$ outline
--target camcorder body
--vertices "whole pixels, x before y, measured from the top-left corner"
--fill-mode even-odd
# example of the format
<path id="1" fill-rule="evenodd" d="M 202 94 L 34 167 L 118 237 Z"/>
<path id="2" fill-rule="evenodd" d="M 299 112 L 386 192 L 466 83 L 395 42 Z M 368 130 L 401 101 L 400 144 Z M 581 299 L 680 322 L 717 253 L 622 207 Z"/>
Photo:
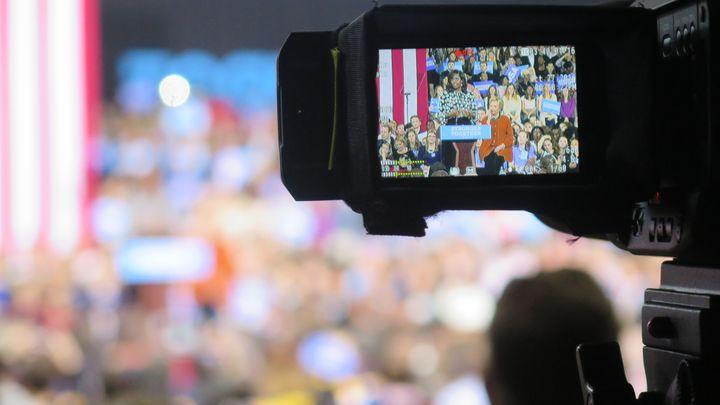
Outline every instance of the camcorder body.
<path id="1" fill-rule="evenodd" d="M 713 383 L 720 378 L 720 282 L 719 147 L 717 136 L 718 82 L 710 61 L 716 52 L 718 15 L 708 0 L 639 0 L 623 6 L 451 5 L 378 5 L 335 31 L 291 33 L 278 58 L 278 108 L 281 178 L 296 201 L 341 199 L 362 216 L 368 233 L 424 236 L 427 217 L 445 210 L 529 210 L 551 227 L 571 234 L 605 239 L 632 253 L 674 257 L 662 266 L 660 288 L 647 290 L 642 322 L 648 391 L 637 398 L 624 377 L 618 344 L 579 346 L 577 360 L 587 404 L 718 404 L 720 395 Z"/>
<path id="2" fill-rule="evenodd" d="M 635 253 L 675 256 L 713 253 L 714 246 L 704 246 L 718 222 L 712 208 L 717 200 L 717 144 L 712 135 L 713 90 L 718 80 L 711 74 L 710 5 L 702 1 L 650 1 L 631 7 L 610 7 L 471 5 L 380 5 L 334 31 L 291 34 L 278 57 L 278 109 L 282 181 L 297 201 L 341 199 L 364 218 L 365 227 L 370 234 L 424 235 L 427 217 L 444 210 L 528 210 L 554 228 L 576 235 L 606 238 Z M 452 87 L 451 78 L 460 75 L 461 88 Z M 554 66 L 554 72 L 541 71 L 540 63 Z M 492 117 L 492 99 L 498 99 L 496 117 Z M 431 131 L 435 136 L 429 146 L 427 136 Z M 435 150 L 442 158 L 428 157 Z"/>

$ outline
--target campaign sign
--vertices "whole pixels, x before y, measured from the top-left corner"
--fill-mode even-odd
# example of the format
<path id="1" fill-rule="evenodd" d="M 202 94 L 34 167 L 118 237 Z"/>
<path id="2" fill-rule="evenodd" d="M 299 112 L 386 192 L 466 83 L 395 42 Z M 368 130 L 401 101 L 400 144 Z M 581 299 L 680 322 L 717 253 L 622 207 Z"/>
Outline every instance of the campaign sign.
<path id="1" fill-rule="evenodd" d="M 121 280 L 128 284 L 153 284 L 186 282 L 203 280 L 211 275 L 216 263 L 215 253 L 212 246 L 202 239 L 194 238 L 159 237 L 140 237 L 130 239 L 123 244 L 115 254 L 114 263 Z"/>
<path id="2" fill-rule="evenodd" d="M 559 75 L 556 77 L 557 89 L 561 90 L 565 88 L 576 88 L 576 75 L 573 73 L 565 75 Z"/>
<path id="3" fill-rule="evenodd" d="M 428 57 L 426 60 L 426 70 L 428 71 L 435 70 L 436 67 L 434 59 L 432 57 Z"/>
<path id="4" fill-rule="evenodd" d="M 432 98 L 431 100 L 430 98 L 429 111 L 435 113 L 441 112 L 440 111 L 440 99 L 436 98 Z"/>
<path id="5" fill-rule="evenodd" d="M 560 114 L 561 104 L 559 101 L 554 101 L 549 99 L 545 99 L 542 101 L 541 110 L 543 112 L 558 115 Z"/>
<path id="6" fill-rule="evenodd" d="M 481 64 L 479 61 L 475 61 L 477 62 L 474 62 L 473 71 L 473 75 L 477 75 L 480 74 L 481 70 Z"/>
<path id="7" fill-rule="evenodd" d="M 449 72 L 452 71 L 459 70 L 458 65 L 460 64 L 456 61 L 454 62 L 452 61 L 446 61 L 444 65 L 444 70 Z M 451 63 L 452 65 L 452 70 L 451 67 Z"/>
<path id="8" fill-rule="evenodd" d="M 515 83 L 520 73 L 520 68 L 516 66 L 509 66 L 506 71 L 506 75 L 508 78 L 510 83 Z"/>
<path id="9" fill-rule="evenodd" d="M 536 81 L 535 84 L 535 92 L 537 96 L 538 96 L 542 95 L 545 82 L 540 81 Z"/>
<path id="10" fill-rule="evenodd" d="M 484 97 L 488 94 L 489 88 L 496 84 L 492 81 L 481 81 L 477 82 L 472 83 L 480 92 Z"/>
<path id="11" fill-rule="evenodd" d="M 451 126 L 445 125 L 440 128 L 441 138 L 444 141 L 475 141 L 479 139 L 491 139 L 491 125 L 463 125 Z"/>
<path id="12" fill-rule="evenodd" d="M 493 74 L 494 72 L 494 62 L 492 61 L 487 61 L 487 69 L 488 73 Z"/>
<path id="13" fill-rule="evenodd" d="M 550 89 L 551 92 L 554 93 L 556 92 L 556 85 L 554 81 L 552 80 L 548 80 L 550 81 L 544 82 L 549 85 Z"/>
<path id="14" fill-rule="evenodd" d="M 523 71 L 527 70 L 530 66 L 528 65 L 522 65 L 520 66 L 512 66 L 507 69 L 506 75 L 507 75 L 510 82 L 511 83 L 515 83 L 515 82 Z"/>
<path id="15" fill-rule="evenodd" d="M 485 108 L 485 103 L 483 99 L 477 99 L 476 98 L 475 103 L 476 108 Z"/>

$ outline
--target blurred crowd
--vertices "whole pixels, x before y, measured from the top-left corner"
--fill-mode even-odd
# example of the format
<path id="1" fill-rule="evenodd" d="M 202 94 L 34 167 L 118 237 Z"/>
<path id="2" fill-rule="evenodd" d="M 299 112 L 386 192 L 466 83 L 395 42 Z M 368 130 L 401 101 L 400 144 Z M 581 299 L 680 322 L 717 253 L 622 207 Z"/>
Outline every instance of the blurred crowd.
<path id="1" fill-rule="evenodd" d="M 339 202 L 295 203 L 283 188 L 278 171 L 276 120 L 271 105 L 266 111 L 242 112 L 221 100 L 196 95 L 180 108 L 159 107 L 147 114 L 131 114 L 112 104 L 105 107 L 104 134 L 98 146 L 97 182 L 91 215 L 94 242 L 62 257 L 41 250 L 0 255 L 0 404 L 246 404 L 250 405 L 359 404 L 487 404 L 481 372 L 487 357 L 485 334 L 498 296 L 511 278 L 573 265 L 591 272 L 614 303 L 628 343 L 623 345 L 630 379 L 642 389 L 641 345 L 638 324 L 643 288 L 657 284 L 659 260 L 633 257 L 604 242 L 574 238 L 547 229 L 531 215 L 523 212 L 446 213 L 430 220 L 429 236 L 420 239 L 365 236 L 359 217 Z M 130 240 L 148 236 L 165 238 L 194 237 L 206 242 L 214 256 L 211 272 L 202 277 L 162 282 L 130 280 L 118 267 L 118 254 Z"/>

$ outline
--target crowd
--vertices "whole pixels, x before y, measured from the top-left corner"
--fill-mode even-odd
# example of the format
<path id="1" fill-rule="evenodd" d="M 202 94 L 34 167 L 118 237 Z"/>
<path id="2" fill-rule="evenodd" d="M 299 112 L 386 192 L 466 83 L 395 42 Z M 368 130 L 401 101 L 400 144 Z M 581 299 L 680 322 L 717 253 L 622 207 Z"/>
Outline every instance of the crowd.
<path id="1" fill-rule="evenodd" d="M 525 47 L 457 48 L 432 48 L 426 50 L 429 112 L 426 117 L 414 115 L 405 123 L 388 120 L 381 122 L 377 143 L 378 157 L 384 177 L 422 177 L 448 175 L 482 175 L 574 173 L 580 170 L 580 142 L 578 134 L 577 97 L 575 48 L 566 46 L 529 46 Z M 475 127 L 475 132 L 464 138 L 458 138 L 456 126 Z M 489 132 L 483 133 L 482 126 L 489 127 Z"/>

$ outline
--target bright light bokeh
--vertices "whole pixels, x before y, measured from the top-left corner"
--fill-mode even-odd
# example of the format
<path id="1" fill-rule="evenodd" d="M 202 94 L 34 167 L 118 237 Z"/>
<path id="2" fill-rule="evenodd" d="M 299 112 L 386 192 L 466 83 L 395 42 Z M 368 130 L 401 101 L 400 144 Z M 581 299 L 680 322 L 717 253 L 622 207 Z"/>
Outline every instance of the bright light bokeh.
<path id="1" fill-rule="evenodd" d="M 179 107 L 186 103 L 190 97 L 191 93 L 191 89 L 190 84 L 186 78 L 177 74 L 172 74 L 163 78 L 159 83 L 158 90 L 161 100 L 167 107 Z"/>

